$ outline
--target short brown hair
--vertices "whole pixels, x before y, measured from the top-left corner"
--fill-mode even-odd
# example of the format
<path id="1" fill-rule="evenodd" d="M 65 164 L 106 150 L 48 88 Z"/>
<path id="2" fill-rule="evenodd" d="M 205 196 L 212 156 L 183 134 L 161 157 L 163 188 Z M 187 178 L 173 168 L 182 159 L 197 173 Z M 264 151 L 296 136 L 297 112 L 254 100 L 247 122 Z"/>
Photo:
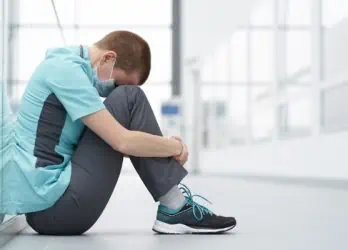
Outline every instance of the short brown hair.
<path id="1" fill-rule="evenodd" d="M 148 44 L 143 38 L 136 34 L 128 31 L 121 30 L 119 31 L 115 31 L 108 34 L 103 38 L 94 45 L 101 49 L 114 51 L 117 55 L 117 62 L 114 66 L 126 71 L 127 73 L 138 72 L 140 73 L 140 84 L 143 84 L 147 79 L 150 73 L 151 67 L 151 55 L 150 48 Z"/>

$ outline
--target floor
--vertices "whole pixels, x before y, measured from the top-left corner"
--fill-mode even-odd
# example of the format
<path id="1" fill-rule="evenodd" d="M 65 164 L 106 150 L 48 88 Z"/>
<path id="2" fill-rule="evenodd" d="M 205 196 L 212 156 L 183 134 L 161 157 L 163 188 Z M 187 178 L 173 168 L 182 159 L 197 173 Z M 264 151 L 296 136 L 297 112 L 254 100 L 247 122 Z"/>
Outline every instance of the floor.
<path id="1" fill-rule="evenodd" d="M 156 211 L 156 207 L 139 179 L 133 175 L 121 176 L 119 183 L 111 200 L 103 215 L 93 228 L 85 236 L 71 237 L 38 236 L 29 227 L 7 245 L 2 250 L 80 250 L 135 249 L 149 250 L 182 249 L 197 249 L 201 250 L 219 248 L 217 249 L 280 250 L 301 250 L 348 249 L 347 227 L 348 223 L 348 189 L 340 188 L 329 188 L 314 186 L 306 186 L 299 184 L 285 184 L 260 181 L 235 179 L 224 177 L 190 177 L 185 183 L 189 185 L 191 189 L 209 199 L 214 203 L 212 207 L 218 213 L 237 217 L 238 225 L 233 232 L 225 235 L 179 236 L 156 235 L 151 230 L 152 225 Z"/>

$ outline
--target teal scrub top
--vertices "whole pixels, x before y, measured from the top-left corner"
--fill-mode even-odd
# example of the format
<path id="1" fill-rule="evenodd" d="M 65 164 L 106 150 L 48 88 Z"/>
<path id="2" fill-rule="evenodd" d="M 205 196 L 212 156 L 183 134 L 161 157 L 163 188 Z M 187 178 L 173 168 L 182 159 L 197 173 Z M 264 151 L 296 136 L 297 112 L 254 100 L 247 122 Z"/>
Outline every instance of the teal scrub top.
<path id="1" fill-rule="evenodd" d="M 7 111 L 2 113 L 3 141 L 1 148 L 2 163 L 0 168 L 1 186 L 0 213 L 11 214 L 21 214 L 43 210 L 52 206 L 63 194 L 69 185 L 71 176 L 71 161 L 72 155 L 78 144 L 79 139 L 84 128 L 80 118 L 106 108 L 95 87 L 97 77 L 92 67 L 87 48 L 83 46 L 83 55 L 80 57 L 80 46 L 73 47 L 57 48 L 47 50 L 45 59 L 35 70 L 30 79 L 21 100 L 18 113 L 15 120 L 11 122 Z M 5 110 L 9 109 L 7 104 Z"/>

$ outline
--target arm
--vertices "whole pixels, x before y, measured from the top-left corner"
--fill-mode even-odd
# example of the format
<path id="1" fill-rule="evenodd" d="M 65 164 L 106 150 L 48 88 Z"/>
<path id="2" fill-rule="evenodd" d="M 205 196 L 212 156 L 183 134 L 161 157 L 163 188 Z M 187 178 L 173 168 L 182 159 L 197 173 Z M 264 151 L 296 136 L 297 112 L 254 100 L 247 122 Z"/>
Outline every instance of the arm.
<path id="1" fill-rule="evenodd" d="M 82 122 L 100 137 L 114 149 L 126 155 L 129 155 L 141 157 L 167 157 L 180 155 L 184 146 L 179 141 L 172 139 L 168 139 L 161 136 L 152 135 L 147 133 L 136 131 L 130 131 L 125 128 L 110 114 L 108 110 L 104 109 L 97 112 L 86 116 L 82 118 Z"/>
<path id="2" fill-rule="evenodd" d="M 51 91 L 54 93 L 65 108 L 73 121 L 81 118 L 82 122 L 100 137 L 114 149 L 126 155 L 130 155 L 142 157 L 167 157 L 180 155 L 183 147 L 181 143 L 175 140 L 140 132 L 126 130 L 105 108 L 105 106 L 98 95 L 97 91 L 91 84 L 89 79 L 80 66 L 73 63 L 67 63 L 63 61 L 50 65 L 46 65 L 51 69 L 51 74 L 47 77 L 46 82 Z"/>

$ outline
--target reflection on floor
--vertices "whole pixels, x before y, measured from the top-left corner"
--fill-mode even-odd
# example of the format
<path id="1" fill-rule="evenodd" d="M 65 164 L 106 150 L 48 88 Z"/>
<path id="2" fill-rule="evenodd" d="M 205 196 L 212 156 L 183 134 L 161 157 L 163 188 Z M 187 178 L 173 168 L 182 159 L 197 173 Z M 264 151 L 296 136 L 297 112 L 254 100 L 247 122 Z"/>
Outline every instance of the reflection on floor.
<path id="1" fill-rule="evenodd" d="M 174 236 L 156 235 L 151 230 L 152 225 L 156 211 L 156 207 L 141 182 L 136 176 L 121 176 L 119 183 L 107 208 L 98 222 L 86 235 L 77 237 L 62 237 L 38 236 L 30 229 L 26 230 L 7 245 L 3 250 L 75 250 L 140 249 L 144 250 L 169 249 L 189 249 L 210 250 L 216 248 L 220 249 L 277 250 L 295 250 L 348 249 L 347 227 L 348 223 L 348 190 L 342 189 L 325 188 L 252 181 L 213 177 L 191 177 L 185 181 L 194 191 L 203 195 L 212 201 L 214 210 L 220 213 L 233 215 L 237 218 L 238 226 L 231 234 L 212 236 Z"/>

